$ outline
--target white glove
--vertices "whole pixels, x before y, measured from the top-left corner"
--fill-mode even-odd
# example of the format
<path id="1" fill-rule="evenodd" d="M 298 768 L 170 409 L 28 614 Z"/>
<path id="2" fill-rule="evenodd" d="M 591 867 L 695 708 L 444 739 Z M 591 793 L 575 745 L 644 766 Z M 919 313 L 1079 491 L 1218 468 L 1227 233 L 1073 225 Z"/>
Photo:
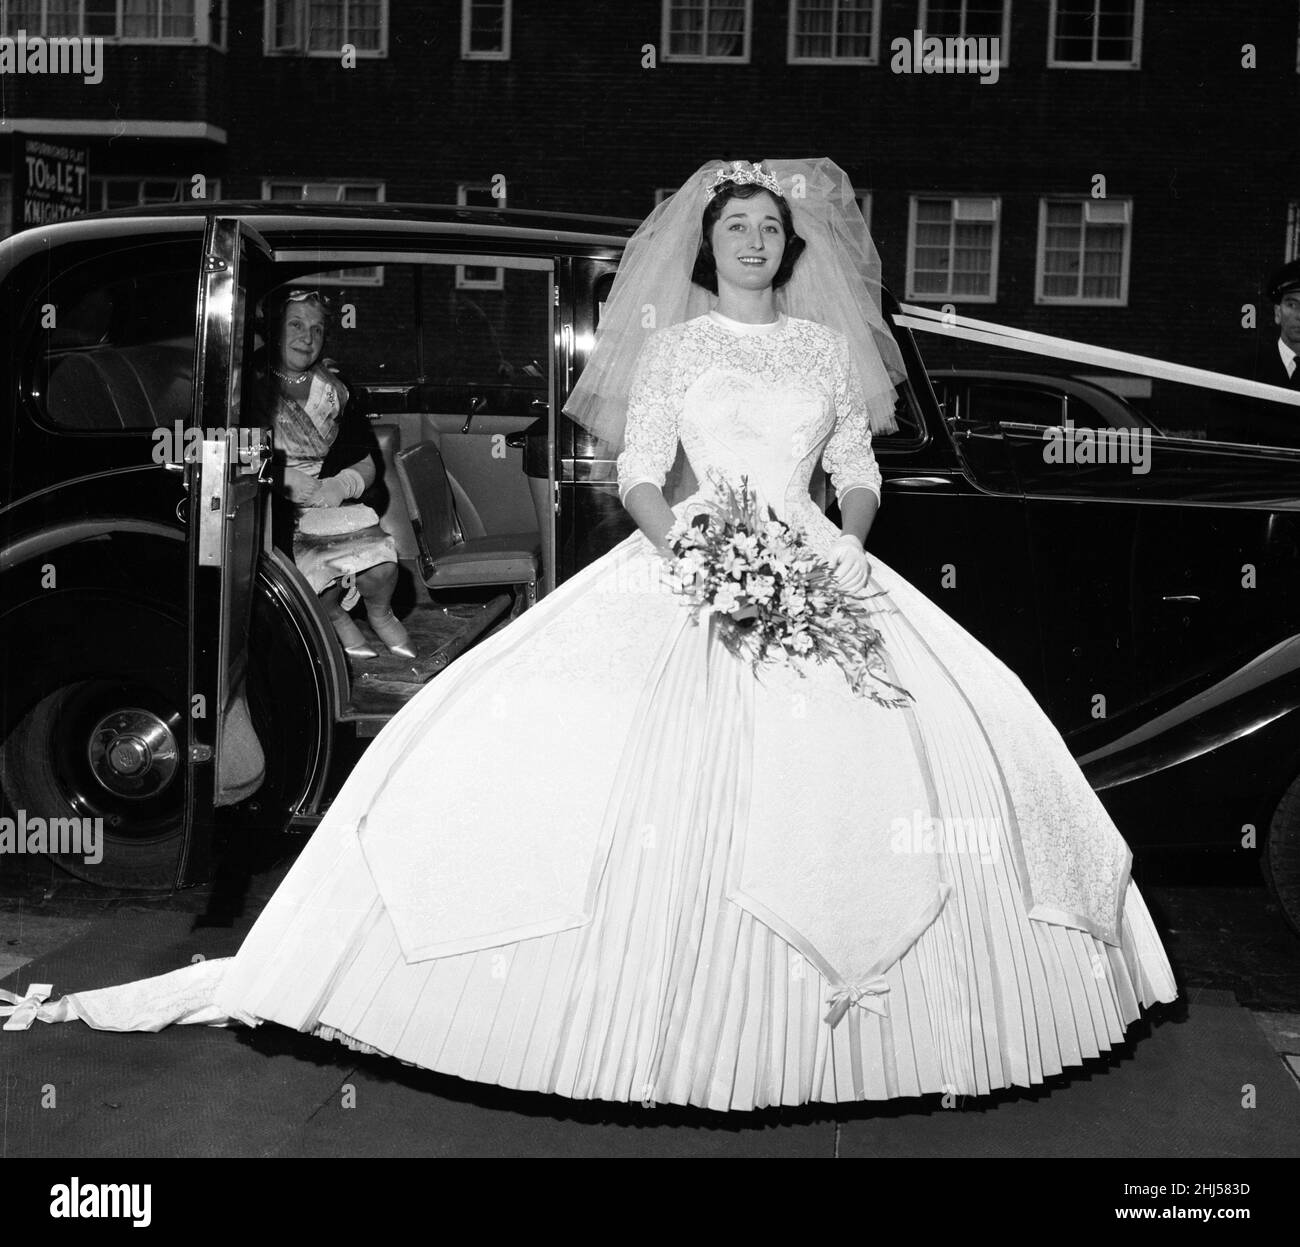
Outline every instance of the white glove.
<path id="1" fill-rule="evenodd" d="M 284 467 L 284 484 L 285 492 L 291 501 L 299 506 L 307 507 L 319 505 L 318 498 L 320 485 L 317 479 L 308 474 L 296 469 Z"/>
<path id="2" fill-rule="evenodd" d="M 845 534 L 836 540 L 829 551 L 827 560 L 840 586 L 848 592 L 855 593 L 865 588 L 870 577 L 871 567 L 862 544 L 855 535 Z"/>
<path id="3" fill-rule="evenodd" d="M 336 476 L 320 481 L 316 505 L 328 507 L 340 507 L 347 497 L 346 485 Z"/>
<path id="4" fill-rule="evenodd" d="M 343 470 L 335 476 L 321 480 L 314 505 L 334 507 L 340 506 L 346 501 L 360 496 L 365 490 L 365 479 L 355 470 L 349 468 Z"/>

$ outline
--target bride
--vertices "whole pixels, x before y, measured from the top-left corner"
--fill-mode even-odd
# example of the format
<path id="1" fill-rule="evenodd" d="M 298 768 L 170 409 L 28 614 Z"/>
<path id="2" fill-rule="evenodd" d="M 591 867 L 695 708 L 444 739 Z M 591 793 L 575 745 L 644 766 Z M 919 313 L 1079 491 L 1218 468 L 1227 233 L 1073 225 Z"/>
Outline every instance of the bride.
<path id="1" fill-rule="evenodd" d="M 1043 712 L 1013 673 L 925 597 L 863 548 L 881 496 L 871 434 L 890 430 L 901 359 L 880 313 L 878 260 L 844 172 L 824 160 L 706 165 L 644 222 L 627 249 L 594 353 L 566 410 L 600 438 L 618 447 L 619 493 L 640 530 L 439 676 L 377 737 L 235 957 L 134 984 L 19 1005 L 11 1023 L 81 1019 L 100 1029 L 158 1029 L 174 1022 L 274 1022 L 468 1079 L 570 1096 L 733 1109 L 943 1093 L 972 1094 L 1037 1083 L 1118 1043 L 1142 1006 L 1176 997 L 1171 969 L 1129 870 L 1129 851 Z M 668 530 L 722 482 L 743 478 L 825 560 L 846 590 L 871 592 L 891 679 L 912 693 L 903 709 L 855 696 L 835 666 L 767 667 L 759 677 L 661 585 Z M 813 504 L 807 486 L 820 458 L 839 497 L 840 530 Z M 668 486 L 679 445 L 702 489 Z"/>

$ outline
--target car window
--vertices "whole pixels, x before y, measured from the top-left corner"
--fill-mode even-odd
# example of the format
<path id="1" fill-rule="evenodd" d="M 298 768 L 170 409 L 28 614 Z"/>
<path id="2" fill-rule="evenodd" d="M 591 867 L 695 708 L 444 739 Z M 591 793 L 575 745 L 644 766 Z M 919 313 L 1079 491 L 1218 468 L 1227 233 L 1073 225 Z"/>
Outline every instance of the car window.
<path id="1" fill-rule="evenodd" d="M 423 266 L 421 296 L 424 333 L 424 376 L 418 397 L 420 408 L 435 413 L 519 416 L 545 415 L 551 346 L 550 311 L 550 273 L 535 269 L 513 268 L 503 259 L 501 267 L 436 264 Z"/>
<path id="2" fill-rule="evenodd" d="M 1158 380 L 1153 385 L 1148 415 L 1166 436 L 1244 446 L 1300 447 L 1300 408 L 1281 402 L 1197 386 Z"/>
<path id="3" fill-rule="evenodd" d="M 302 272 L 276 285 L 319 289 L 331 307 L 324 352 L 371 414 L 400 411 L 458 415 L 544 415 L 548 391 L 548 365 L 551 339 L 549 270 L 516 267 L 504 256 L 499 264 L 467 265 L 449 259 L 418 263 L 384 262 L 382 266 L 335 266 L 314 272 Z"/>
<path id="4" fill-rule="evenodd" d="M 606 303 L 612 288 L 616 273 L 612 271 L 603 274 L 596 279 L 593 288 L 594 311 L 593 320 L 593 330 L 599 330 Z"/>
<path id="5" fill-rule="evenodd" d="M 880 434 L 873 438 L 876 448 L 883 451 L 897 451 L 912 450 L 924 443 L 927 433 L 923 403 L 918 393 L 924 393 L 929 402 L 929 385 L 924 366 L 909 335 L 903 335 L 898 341 L 907 373 L 897 382 L 894 412 L 896 428 L 892 433 Z"/>
<path id="6" fill-rule="evenodd" d="M 878 449 L 888 449 L 892 446 L 912 446 L 923 438 L 925 429 L 924 421 L 918 401 L 910 382 L 905 380 L 898 387 L 894 411 L 897 427 L 893 433 L 881 433 L 872 439 Z"/>
<path id="7" fill-rule="evenodd" d="M 195 343 L 195 310 L 201 246 L 198 240 L 129 247 L 68 268 L 54 276 L 36 301 L 41 310 L 40 325 L 30 342 L 23 372 L 30 399 L 50 423 L 65 430 L 115 432 L 171 426 L 175 420 L 189 421 L 193 395 L 193 359 Z"/>
<path id="8" fill-rule="evenodd" d="M 415 383 L 419 377 L 416 313 L 419 276 L 414 265 L 386 263 L 381 266 L 354 266 L 304 274 L 285 284 L 300 288 L 316 288 L 328 301 L 330 309 L 323 357 L 331 359 L 350 383 L 367 386 Z"/>
<path id="9" fill-rule="evenodd" d="M 1063 394 L 1025 386 L 990 383 L 972 383 L 967 390 L 967 409 L 961 413 L 965 418 L 993 422 L 1016 423 L 1053 427 L 1061 425 L 1064 417 Z M 1078 405 L 1081 413 L 1072 412 L 1078 424 L 1078 414 L 1083 413 L 1082 405 Z"/>

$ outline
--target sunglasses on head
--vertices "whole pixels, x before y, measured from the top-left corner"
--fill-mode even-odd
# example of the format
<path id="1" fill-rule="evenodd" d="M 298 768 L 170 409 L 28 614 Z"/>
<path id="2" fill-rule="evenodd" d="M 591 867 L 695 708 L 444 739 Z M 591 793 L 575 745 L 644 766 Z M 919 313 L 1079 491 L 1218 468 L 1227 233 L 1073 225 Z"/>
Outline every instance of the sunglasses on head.
<path id="1" fill-rule="evenodd" d="M 332 310 L 332 301 L 330 297 L 319 290 L 313 289 L 298 289 L 287 293 L 284 298 L 285 304 L 310 300 L 315 300 L 328 310 Z"/>

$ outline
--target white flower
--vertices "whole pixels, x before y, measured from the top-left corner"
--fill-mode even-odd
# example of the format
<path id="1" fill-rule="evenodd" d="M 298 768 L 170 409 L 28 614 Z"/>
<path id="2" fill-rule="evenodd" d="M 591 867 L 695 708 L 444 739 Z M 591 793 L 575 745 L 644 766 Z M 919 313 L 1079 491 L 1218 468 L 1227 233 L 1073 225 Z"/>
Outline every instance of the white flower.
<path id="1" fill-rule="evenodd" d="M 745 584 L 746 592 L 759 602 L 767 602 L 771 600 L 775 592 L 776 584 L 774 577 L 767 575 L 756 575 L 747 576 Z"/>
<path id="2" fill-rule="evenodd" d="M 728 613 L 738 608 L 740 604 L 737 586 L 731 583 L 724 583 L 719 589 L 714 599 L 713 605 L 716 610 L 723 613 Z"/>
<path id="3" fill-rule="evenodd" d="M 668 572 L 669 584 L 678 591 L 688 592 L 696 586 L 698 578 L 695 573 L 679 565 Z"/>
<path id="4" fill-rule="evenodd" d="M 797 653 L 802 654 L 807 654 L 813 647 L 813 641 L 807 632 L 799 631 L 794 634 L 790 639 L 788 643 L 790 647 Z"/>
<path id="5" fill-rule="evenodd" d="M 739 553 L 748 558 L 752 559 L 758 555 L 760 549 L 758 537 L 751 533 L 743 533 L 737 532 L 732 538 L 732 546 Z"/>

